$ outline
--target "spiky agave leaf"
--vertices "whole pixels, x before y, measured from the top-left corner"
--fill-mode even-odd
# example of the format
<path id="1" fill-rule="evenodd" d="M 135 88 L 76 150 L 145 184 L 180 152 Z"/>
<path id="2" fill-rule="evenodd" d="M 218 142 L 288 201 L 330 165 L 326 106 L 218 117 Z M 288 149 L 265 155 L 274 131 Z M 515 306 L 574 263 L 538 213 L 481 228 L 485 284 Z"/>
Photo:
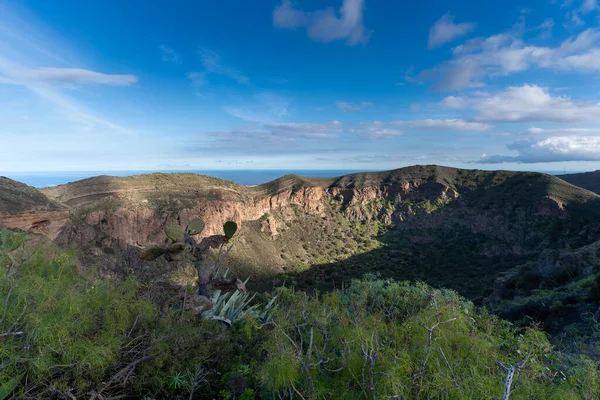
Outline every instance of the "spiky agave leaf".
<path id="1" fill-rule="evenodd" d="M 246 293 L 242 293 L 238 291 L 226 293 L 219 290 L 213 291 L 212 301 L 213 307 L 202 314 L 204 319 L 211 319 L 218 320 L 230 325 L 236 321 L 241 314 L 253 312 L 253 310 L 258 306 L 254 305 L 249 307 L 249 303 L 254 299 L 255 294 Z"/>
<path id="2" fill-rule="evenodd" d="M 198 218 L 199 219 L 194 219 L 189 222 L 186 231 L 189 235 L 196 235 L 200 233 L 204 230 L 205 224 L 203 220 Z"/>
<path id="3" fill-rule="evenodd" d="M 237 230 L 237 224 L 233 221 L 226 221 L 223 227 L 225 235 L 228 239 L 231 239 L 235 234 Z"/>
<path id="4" fill-rule="evenodd" d="M 165 254 L 166 253 L 166 249 L 159 247 L 151 247 L 146 249 L 140 254 L 140 258 L 147 261 L 151 261 L 156 259 Z"/>
<path id="5" fill-rule="evenodd" d="M 184 230 L 181 226 L 174 222 L 169 222 L 165 227 L 165 232 L 168 238 L 174 242 L 185 242 Z"/>

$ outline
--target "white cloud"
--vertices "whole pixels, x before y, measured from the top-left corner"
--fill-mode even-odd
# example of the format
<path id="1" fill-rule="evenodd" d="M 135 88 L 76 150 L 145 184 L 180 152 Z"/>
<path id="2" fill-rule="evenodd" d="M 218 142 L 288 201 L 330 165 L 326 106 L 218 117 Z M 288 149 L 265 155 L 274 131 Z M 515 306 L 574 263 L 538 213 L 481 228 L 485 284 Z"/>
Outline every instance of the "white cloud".
<path id="1" fill-rule="evenodd" d="M 375 121 L 371 122 L 364 122 L 359 124 L 358 126 L 349 128 L 350 132 L 364 138 L 379 138 L 394 137 L 403 134 L 403 130 L 397 126 L 397 124 L 379 121 Z"/>
<path id="2" fill-rule="evenodd" d="M 238 105 L 224 106 L 223 110 L 227 113 L 235 117 L 251 122 L 268 123 L 275 122 L 288 115 L 288 111 L 291 100 L 269 92 L 264 92 L 253 95 L 251 100 Z"/>
<path id="3" fill-rule="evenodd" d="M 116 132 L 124 134 L 131 134 L 135 132 L 120 125 L 114 123 L 100 116 L 77 102 L 62 94 L 50 88 L 37 86 L 28 86 L 28 89 L 43 99 L 53 104 L 56 108 L 57 112 L 73 122 L 88 129 L 99 127 L 108 128 Z"/>
<path id="4" fill-rule="evenodd" d="M 576 102 L 566 96 L 552 96 L 548 90 L 534 85 L 508 87 L 505 91 L 492 95 L 472 97 L 459 97 L 449 96 L 441 102 L 443 106 L 457 108 L 469 108 L 478 112 L 474 119 L 478 121 L 489 122 L 515 122 L 542 121 L 562 123 L 600 122 L 600 103 L 592 103 Z"/>
<path id="5" fill-rule="evenodd" d="M 516 156 L 503 156 L 499 155 L 487 156 L 482 157 L 478 162 L 491 164 L 509 162 L 531 163 L 552 162 L 581 161 L 600 161 L 600 136 L 559 136 L 557 137 L 551 137 L 539 140 L 531 139 L 517 141 L 508 145 L 507 148 L 518 153 Z"/>
<path id="6" fill-rule="evenodd" d="M 403 134 L 405 130 L 410 129 L 414 130 L 453 131 L 484 131 L 493 127 L 488 124 L 479 122 L 460 120 L 462 119 L 422 119 L 418 120 L 404 120 L 388 122 L 377 121 L 360 123 L 358 126 L 348 128 L 350 132 L 366 138 L 381 138 L 397 136 Z"/>
<path id="7" fill-rule="evenodd" d="M 161 52 L 162 56 L 162 61 L 165 62 L 169 63 L 182 64 L 181 55 L 171 48 L 169 48 L 163 45 L 160 45 L 159 48 Z"/>
<path id="8" fill-rule="evenodd" d="M 275 7 L 273 14 L 273 23 L 277 28 L 293 29 L 306 26 L 309 22 L 309 14 L 301 10 L 295 8 L 290 0 L 283 0 L 281 4 Z"/>
<path id="9" fill-rule="evenodd" d="M 475 27 L 475 23 L 464 23 L 454 24 L 454 16 L 449 13 L 447 13 L 434 23 L 429 32 L 428 47 L 433 48 L 437 47 L 454 40 L 471 32 Z"/>
<path id="10" fill-rule="evenodd" d="M 341 110 L 345 112 L 352 111 L 359 111 L 363 109 L 372 105 L 372 103 L 364 101 L 359 103 L 353 103 L 342 101 L 336 101 L 336 107 Z"/>
<path id="11" fill-rule="evenodd" d="M 363 21 L 364 0 L 344 0 L 339 10 L 339 17 L 333 9 L 329 8 L 313 12 L 307 12 L 299 9 L 289 0 L 283 0 L 281 4 L 275 7 L 273 14 L 273 23 L 277 28 L 288 29 L 306 28 L 308 35 L 311 39 L 325 43 L 331 42 L 337 40 L 346 40 L 347 45 L 354 45 L 360 43 L 367 43 L 369 35 L 364 26 Z"/>
<path id="12" fill-rule="evenodd" d="M 61 93 L 61 88 L 84 84 L 101 84 L 113 86 L 127 86 L 137 82 L 137 77 L 130 75 L 112 75 L 100 73 L 94 71 L 76 68 L 53 68 L 49 67 L 37 68 L 28 68 L 0 57 L 0 83 L 22 86 L 46 102 L 54 106 L 56 112 L 80 127 L 89 130 L 97 127 L 109 129 L 118 133 L 130 134 L 134 131 L 107 120 L 74 99 Z"/>
<path id="13" fill-rule="evenodd" d="M 191 72 L 187 74 L 187 78 L 190 80 L 192 85 L 195 86 L 202 86 L 206 84 L 206 80 L 205 73 L 199 72 Z"/>
<path id="14" fill-rule="evenodd" d="M 483 131 L 492 128 L 492 125 L 479 122 L 467 121 L 459 119 L 424 119 L 422 120 L 417 120 L 399 123 L 415 129 L 426 130 L 440 130 L 444 131 L 448 130 L 469 131 Z"/>
<path id="15" fill-rule="evenodd" d="M 574 37 L 567 39 L 559 47 L 545 47 L 528 45 L 519 38 L 509 34 L 494 35 L 486 38 L 478 38 L 472 39 L 453 49 L 453 58 L 449 61 L 438 66 L 421 72 L 418 77 L 423 80 L 430 80 L 434 82 L 434 88 L 441 90 L 456 90 L 473 87 L 483 86 L 485 78 L 509 75 L 525 71 L 535 67 L 554 70 L 588 72 L 595 72 L 600 70 L 600 62 L 596 60 L 599 53 L 600 30 L 591 28 L 586 30 Z"/>
<path id="16" fill-rule="evenodd" d="M 588 13 L 594 11 L 596 11 L 600 9 L 600 7 L 597 1 L 598 0 L 583 0 L 583 4 L 581 5 L 580 10 L 584 13 Z"/>
<path id="17" fill-rule="evenodd" d="M 600 11 L 600 7 L 597 0 L 583 0 L 581 4 L 578 8 L 571 10 L 566 13 L 566 17 L 567 21 L 564 25 L 569 28 L 577 27 L 585 25 L 585 21 L 580 16 L 585 15 L 595 11 Z M 563 6 L 569 6 L 570 4 L 564 3 Z"/>
<path id="18" fill-rule="evenodd" d="M 221 56 L 215 52 L 207 49 L 199 49 L 199 54 L 203 65 L 207 72 L 226 76 L 236 81 L 241 84 L 249 84 L 249 78 L 244 75 L 239 71 L 224 64 L 223 64 Z"/>
<path id="19" fill-rule="evenodd" d="M 277 123 L 265 124 L 264 126 L 272 135 L 279 136 L 283 136 L 293 138 L 330 138 L 333 134 L 342 132 L 343 124 L 339 121 L 334 121 L 336 120 L 318 124 L 312 123 Z"/>
<path id="20" fill-rule="evenodd" d="M 461 109 L 466 107 L 468 103 L 467 101 L 468 100 L 463 97 L 452 96 L 448 96 L 442 100 L 442 106 L 448 108 Z"/>
<path id="21" fill-rule="evenodd" d="M 138 78 L 133 75 L 124 75 L 106 74 L 84 69 L 76 68 L 55 68 L 51 67 L 33 68 L 3 68 L 0 64 L 0 73 L 4 74 L 4 83 L 21 84 L 73 85 L 82 84 L 92 84 L 118 86 L 128 86 L 137 82 Z"/>
<path id="22" fill-rule="evenodd" d="M 188 146 L 186 150 L 196 153 L 201 152 L 212 154 L 216 151 L 221 151 L 225 154 L 231 153 L 236 154 L 245 154 L 268 155 L 272 158 L 274 154 L 299 154 L 304 153 L 309 154 L 325 150 L 329 146 L 336 145 L 336 140 L 342 131 L 343 125 L 340 121 L 329 121 L 321 123 L 297 123 L 293 122 L 283 123 L 270 123 L 262 124 L 257 128 L 247 128 L 207 132 L 202 134 L 200 142 L 195 146 Z"/>
<path id="23" fill-rule="evenodd" d="M 534 135 L 540 135 L 549 136 L 553 135 L 560 136 L 600 136 L 600 128 L 562 128 L 548 129 L 533 127 L 527 129 L 527 133 Z"/>

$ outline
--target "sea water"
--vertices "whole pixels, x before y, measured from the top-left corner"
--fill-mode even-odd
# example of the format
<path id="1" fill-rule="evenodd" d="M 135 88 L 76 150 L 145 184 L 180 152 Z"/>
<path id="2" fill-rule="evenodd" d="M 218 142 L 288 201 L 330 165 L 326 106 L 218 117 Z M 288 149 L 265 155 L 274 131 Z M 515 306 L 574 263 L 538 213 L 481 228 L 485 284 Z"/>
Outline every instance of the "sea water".
<path id="1" fill-rule="evenodd" d="M 191 170 L 187 171 L 71 171 L 49 172 L 8 172 L 0 174 L 9 178 L 37 188 L 49 187 L 76 181 L 100 175 L 121 176 L 126 176 L 144 174 L 155 172 L 173 173 L 180 172 L 188 172 L 201 174 L 232 181 L 238 184 L 247 186 L 258 185 L 268 182 L 288 174 L 294 174 L 309 177 L 317 177 L 330 178 L 356 172 L 365 172 L 363 171 L 341 170 Z"/>

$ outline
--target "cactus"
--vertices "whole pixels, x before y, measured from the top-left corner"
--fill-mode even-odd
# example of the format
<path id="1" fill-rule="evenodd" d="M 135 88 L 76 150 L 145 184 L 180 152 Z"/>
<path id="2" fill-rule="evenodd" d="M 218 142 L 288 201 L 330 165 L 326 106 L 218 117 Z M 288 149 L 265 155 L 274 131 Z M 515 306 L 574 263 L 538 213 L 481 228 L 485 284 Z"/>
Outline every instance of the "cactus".
<path id="1" fill-rule="evenodd" d="M 184 242 L 185 240 L 185 233 L 183 229 L 177 224 L 173 222 L 171 222 L 167 224 L 165 228 L 165 232 L 168 238 L 174 242 Z"/>
<path id="2" fill-rule="evenodd" d="M 225 235 L 228 239 L 231 239 L 235 234 L 237 230 L 237 225 L 235 222 L 231 221 L 226 221 L 223 227 Z"/>
<path id="3" fill-rule="evenodd" d="M 194 219 L 188 223 L 188 225 L 186 228 L 186 232 L 190 235 L 196 235 L 200 233 L 204 230 L 205 225 L 203 221 L 200 219 Z"/>
<path id="4" fill-rule="evenodd" d="M 247 293 L 244 282 L 232 275 L 228 276 L 227 271 L 220 275 L 220 266 L 232 247 L 229 243 L 237 231 L 237 223 L 228 220 L 223 226 L 224 235 L 217 235 L 207 236 L 198 243 L 194 237 L 204 230 L 205 224 L 201 219 L 192 219 L 184 229 L 173 221 L 165 226 L 165 232 L 171 243 L 163 247 L 152 247 L 145 249 L 139 257 L 150 262 L 162 256 L 168 261 L 174 261 L 173 255 L 187 254 L 194 259 L 194 264 L 198 273 L 198 293 L 200 306 L 194 308 L 198 315 L 212 308 L 213 293 L 219 292 L 238 291 L 243 294 Z M 220 250 L 215 260 L 211 260 L 208 256 L 211 248 Z M 212 315 L 210 312 L 204 315 Z M 207 307 L 201 304 L 208 304 Z M 244 295 L 244 299 L 249 298 Z"/>
<path id="5" fill-rule="evenodd" d="M 151 247 L 146 249 L 140 254 L 140 258 L 147 261 L 151 261 L 156 259 L 165 254 L 166 250 L 164 248 L 158 247 Z"/>

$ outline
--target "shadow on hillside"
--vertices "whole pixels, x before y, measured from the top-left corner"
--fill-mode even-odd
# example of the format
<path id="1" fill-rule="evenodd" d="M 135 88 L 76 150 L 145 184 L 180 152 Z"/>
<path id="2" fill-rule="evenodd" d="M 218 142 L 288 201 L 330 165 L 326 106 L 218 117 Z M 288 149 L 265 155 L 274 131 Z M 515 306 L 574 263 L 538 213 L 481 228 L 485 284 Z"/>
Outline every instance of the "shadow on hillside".
<path id="1" fill-rule="evenodd" d="M 439 288 L 450 288 L 471 299 L 481 298 L 489 292 L 496 277 L 501 273 L 533 258 L 507 254 L 504 243 L 493 243 L 483 235 L 474 233 L 462 227 L 450 227 L 427 230 L 406 230 L 392 229 L 380 237 L 381 247 L 356 255 L 344 260 L 323 264 L 314 265 L 305 270 L 284 275 L 281 279 L 286 284 L 291 284 L 301 289 L 325 291 L 340 287 L 355 278 L 359 278 L 368 273 L 379 275 L 383 278 L 392 278 L 396 280 L 422 281 Z M 485 255 L 485 250 L 492 246 L 506 252 L 498 251 L 496 255 Z"/>

